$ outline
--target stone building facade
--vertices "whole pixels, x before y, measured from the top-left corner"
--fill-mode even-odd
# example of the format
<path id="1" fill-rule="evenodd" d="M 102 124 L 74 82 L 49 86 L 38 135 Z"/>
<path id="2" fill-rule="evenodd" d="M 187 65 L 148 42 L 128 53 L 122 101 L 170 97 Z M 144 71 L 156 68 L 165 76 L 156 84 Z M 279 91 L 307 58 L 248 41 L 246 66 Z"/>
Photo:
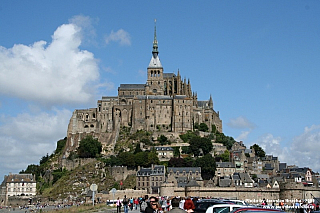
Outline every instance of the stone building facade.
<path id="1" fill-rule="evenodd" d="M 70 151 L 75 150 L 78 146 L 79 141 L 83 138 L 83 134 L 94 134 L 104 146 L 114 143 L 121 126 L 130 127 L 132 132 L 142 129 L 148 131 L 160 131 L 179 133 L 183 133 L 193 129 L 194 123 L 206 123 L 211 131 L 213 124 L 219 132 L 222 132 L 222 122 L 218 113 L 213 108 L 213 101 L 211 95 L 209 99 L 204 101 L 199 101 L 197 97 L 197 93 L 192 92 L 190 80 L 182 79 L 179 70 L 175 73 L 165 73 L 158 54 L 158 45 L 155 27 L 152 55 L 147 71 L 147 82 L 144 84 L 120 84 L 117 96 L 103 96 L 102 99 L 97 101 L 97 108 L 81 110 L 75 110 L 70 120 L 67 133 L 67 148 L 66 157 Z"/>
<path id="2" fill-rule="evenodd" d="M 160 192 L 160 186 L 165 180 L 166 171 L 164 165 L 152 165 L 151 168 L 141 168 L 139 167 L 137 172 L 136 175 L 136 189 L 139 190 L 146 190 L 148 194 L 159 194 Z"/>
<path id="3" fill-rule="evenodd" d="M 22 199 L 27 199 L 31 198 L 36 195 L 36 181 L 34 175 L 30 174 L 14 174 L 10 173 L 9 175 L 5 175 L 3 181 L 0 186 L 0 192 L 1 196 L 0 196 L 2 201 L 0 205 L 7 205 L 9 197 L 18 197 Z"/>

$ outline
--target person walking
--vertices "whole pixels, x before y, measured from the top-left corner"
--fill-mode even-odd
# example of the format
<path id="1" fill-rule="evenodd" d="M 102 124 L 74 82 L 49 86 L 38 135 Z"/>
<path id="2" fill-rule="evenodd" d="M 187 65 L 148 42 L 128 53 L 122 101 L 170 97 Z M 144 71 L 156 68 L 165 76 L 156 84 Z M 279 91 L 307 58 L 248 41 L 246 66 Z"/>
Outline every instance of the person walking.
<path id="1" fill-rule="evenodd" d="M 171 208 L 170 213 L 186 213 L 186 211 L 185 211 L 180 208 L 179 209 L 180 199 L 178 198 L 173 198 L 171 201 L 172 210 Z"/>
<path id="2" fill-rule="evenodd" d="M 134 201 L 134 206 L 135 210 L 137 210 L 139 203 L 139 198 L 135 198 Z"/>
<path id="3" fill-rule="evenodd" d="M 133 209 L 134 201 L 135 200 L 131 197 L 129 201 L 130 202 L 129 206 L 130 205 L 131 212 Z"/>
<path id="4" fill-rule="evenodd" d="M 126 196 L 125 194 L 124 197 L 124 198 L 122 202 L 124 209 L 124 213 L 128 213 L 128 207 L 129 201 L 127 197 Z"/>
<path id="5" fill-rule="evenodd" d="M 186 211 L 190 210 L 188 211 L 191 212 L 191 210 L 195 209 L 195 206 L 193 202 L 190 197 L 186 197 L 188 198 L 185 200 L 184 206 L 184 210 Z"/>
<path id="6" fill-rule="evenodd" d="M 119 197 L 118 196 L 116 203 L 117 209 L 117 213 L 121 213 L 121 202 Z"/>

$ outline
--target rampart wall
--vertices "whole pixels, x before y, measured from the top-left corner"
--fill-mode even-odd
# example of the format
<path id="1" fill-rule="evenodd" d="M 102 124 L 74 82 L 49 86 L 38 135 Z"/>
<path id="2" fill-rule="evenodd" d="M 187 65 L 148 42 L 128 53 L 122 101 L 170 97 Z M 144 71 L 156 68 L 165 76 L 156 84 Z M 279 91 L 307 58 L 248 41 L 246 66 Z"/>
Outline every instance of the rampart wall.
<path id="1" fill-rule="evenodd" d="M 160 196 L 179 196 L 184 197 L 188 196 L 195 197 L 225 198 L 234 199 L 238 199 L 243 200 L 249 203 L 256 204 L 260 204 L 264 198 L 265 199 L 268 200 L 270 204 L 274 203 L 277 204 L 281 201 L 289 205 L 293 205 L 295 201 L 307 200 L 312 203 L 314 198 L 320 197 L 320 188 L 316 187 L 305 187 L 301 184 L 288 184 L 283 187 L 279 188 L 253 187 L 255 188 L 237 187 L 178 187 L 174 187 L 172 183 L 168 183 L 162 185 L 160 189 Z"/>

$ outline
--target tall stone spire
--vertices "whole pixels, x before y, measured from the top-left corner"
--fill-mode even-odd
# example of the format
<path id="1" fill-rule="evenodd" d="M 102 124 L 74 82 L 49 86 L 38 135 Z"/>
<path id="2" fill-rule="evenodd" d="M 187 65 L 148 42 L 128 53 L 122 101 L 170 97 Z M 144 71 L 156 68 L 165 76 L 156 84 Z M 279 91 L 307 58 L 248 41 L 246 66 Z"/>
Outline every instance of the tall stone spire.
<path id="1" fill-rule="evenodd" d="M 212 95 L 210 93 L 209 106 L 212 110 L 213 108 L 213 104 Z"/>
<path id="2" fill-rule="evenodd" d="M 151 62 L 150 60 L 149 67 L 152 68 L 162 68 L 162 66 L 160 60 L 158 56 L 158 43 L 156 35 L 156 20 L 155 18 L 154 34 L 153 46 L 152 55 Z"/>
<path id="3" fill-rule="evenodd" d="M 155 19 L 154 34 L 153 49 L 152 53 L 154 58 L 157 58 L 158 54 L 158 44 L 156 34 L 156 19 Z"/>

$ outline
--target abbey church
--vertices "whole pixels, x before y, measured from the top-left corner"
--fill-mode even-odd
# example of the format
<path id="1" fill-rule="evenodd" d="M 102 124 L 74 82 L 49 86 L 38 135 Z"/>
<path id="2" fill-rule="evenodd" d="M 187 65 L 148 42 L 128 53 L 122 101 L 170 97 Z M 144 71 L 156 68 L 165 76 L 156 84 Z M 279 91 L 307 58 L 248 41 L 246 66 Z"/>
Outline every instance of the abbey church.
<path id="1" fill-rule="evenodd" d="M 219 113 L 213 109 L 213 102 L 210 94 L 209 100 L 201 101 L 197 100 L 197 93 L 192 92 L 190 81 L 182 80 L 178 69 L 177 75 L 173 73 L 165 73 L 159 58 L 158 45 L 156 34 L 156 28 L 155 26 L 153 45 L 152 56 L 149 64 L 147 68 L 147 82 L 144 84 L 120 84 L 117 96 L 103 96 L 102 99 L 97 101 L 97 108 L 74 111 L 69 123 L 67 135 L 68 141 L 67 143 L 69 148 L 77 148 L 79 142 L 85 134 L 93 134 L 103 144 L 111 143 L 106 140 L 114 140 L 119 131 L 120 127 L 131 127 L 132 132 L 143 129 L 144 130 L 153 132 L 157 131 L 177 133 L 181 134 L 193 129 L 195 123 L 206 123 L 211 131 L 213 124 L 219 132 L 222 132 L 222 122 L 219 117 Z"/>

